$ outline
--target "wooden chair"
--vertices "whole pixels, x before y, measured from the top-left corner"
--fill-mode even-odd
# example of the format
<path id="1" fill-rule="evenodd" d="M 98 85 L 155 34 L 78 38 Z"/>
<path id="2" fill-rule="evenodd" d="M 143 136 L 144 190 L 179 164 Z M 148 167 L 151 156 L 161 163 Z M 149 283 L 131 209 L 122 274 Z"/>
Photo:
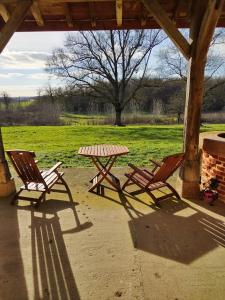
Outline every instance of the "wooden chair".
<path id="1" fill-rule="evenodd" d="M 124 175 L 128 178 L 124 184 L 122 188 L 124 191 L 127 186 L 134 185 L 138 185 L 139 189 L 131 194 L 137 194 L 145 192 L 153 199 L 156 205 L 159 205 L 159 201 L 175 196 L 177 199 L 181 199 L 179 195 L 176 191 L 166 180 L 174 173 L 176 169 L 180 166 L 184 159 L 184 153 L 177 154 L 165 157 L 161 162 L 157 162 L 153 160 L 150 161 L 154 164 L 153 170 L 149 171 L 146 169 L 140 169 L 131 164 L 128 165 L 134 170 L 132 172 Z M 163 193 L 163 195 L 157 198 L 152 192 L 158 190 Z M 161 188 L 168 188 L 171 193 L 166 193 L 161 191 Z"/>
<path id="2" fill-rule="evenodd" d="M 13 198 L 12 203 L 13 204 L 19 199 L 23 200 L 27 200 L 32 202 L 36 202 L 36 208 L 40 203 L 40 202 L 45 200 L 46 194 L 47 193 L 53 192 L 68 193 L 70 200 L 72 200 L 72 196 L 69 188 L 67 184 L 63 178 L 64 173 L 57 171 L 62 162 L 56 163 L 53 167 L 48 170 L 42 170 L 40 171 L 37 165 L 38 160 L 35 160 L 35 153 L 30 151 L 16 150 L 7 150 L 7 154 L 21 180 L 23 181 L 24 185 L 20 187 L 20 189 Z M 20 193 L 25 190 L 30 191 L 36 191 L 41 193 L 40 198 L 35 198 L 20 196 Z M 54 184 L 64 185 L 67 190 L 53 189 Z"/>

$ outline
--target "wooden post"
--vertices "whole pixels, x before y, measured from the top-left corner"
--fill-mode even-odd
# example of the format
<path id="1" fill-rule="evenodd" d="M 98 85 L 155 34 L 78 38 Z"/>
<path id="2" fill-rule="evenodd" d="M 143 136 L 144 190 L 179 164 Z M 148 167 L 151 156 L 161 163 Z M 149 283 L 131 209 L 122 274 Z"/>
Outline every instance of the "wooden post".
<path id="1" fill-rule="evenodd" d="M 15 193 L 15 184 L 13 178 L 11 178 L 10 172 L 8 166 L 5 156 L 3 144 L 2 140 L 1 127 L 0 130 L 0 198 L 2 197 L 6 197 L 10 195 Z"/>
<path id="2" fill-rule="evenodd" d="M 207 1 L 196 0 L 193 7 L 191 27 L 190 30 L 190 39 L 192 40 L 191 53 L 191 58 L 189 59 L 186 95 L 184 139 L 184 150 L 186 154 L 185 162 L 180 175 L 182 182 L 182 196 L 186 198 L 199 198 L 200 186 L 200 168 L 199 145 L 199 139 L 201 115 L 201 109 L 203 96 L 204 80 L 204 71 L 207 58 L 207 54 L 211 39 L 212 38 L 217 21 L 220 15 L 224 0 L 218 1 L 214 0 L 206 2 Z"/>
<path id="3" fill-rule="evenodd" d="M 16 7 L 10 18 L 7 21 L 7 22 L 0 33 L 0 53 L 1 53 L 13 34 L 17 29 L 20 25 L 24 18 L 28 10 L 32 4 L 32 0 L 20 0 L 16 6 Z M 6 197 L 12 194 L 16 192 L 14 180 L 11 177 L 7 162 L 5 156 L 4 152 L 4 148 L 2 139 L 1 128 L 0 129 L 0 197 Z"/>

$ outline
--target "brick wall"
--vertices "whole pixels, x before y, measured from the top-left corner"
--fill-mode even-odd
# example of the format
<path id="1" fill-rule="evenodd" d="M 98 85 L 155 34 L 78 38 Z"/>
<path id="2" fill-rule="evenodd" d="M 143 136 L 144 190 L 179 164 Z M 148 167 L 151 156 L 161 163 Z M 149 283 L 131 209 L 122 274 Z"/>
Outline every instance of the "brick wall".
<path id="1" fill-rule="evenodd" d="M 219 199 L 225 203 L 225 157 L 222 157 L 218 155 L 212 154 L 207 153 L 204 149 L 202 155 L 202 175 L 201 173 L 202 179 L 202 183 L 207 182 L 208 182 L 210 178 L 215 177 L 219 180 L 219 188 L 218 186 Z"/>

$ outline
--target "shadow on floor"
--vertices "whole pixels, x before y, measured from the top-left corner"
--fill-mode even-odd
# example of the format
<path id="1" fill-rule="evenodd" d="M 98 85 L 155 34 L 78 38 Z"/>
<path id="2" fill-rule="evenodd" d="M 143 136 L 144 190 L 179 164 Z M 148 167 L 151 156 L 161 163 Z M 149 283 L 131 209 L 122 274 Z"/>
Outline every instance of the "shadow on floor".
<path id="1" fill-rule="evenodd" d="M 148 214 L 140 218 L 129 221 L 130 231 L 131 231 L 134 247 L 147 252 L 166 258 L 180 262 L 184 264 L 188 264 L 218 247 L 219 245 L 225 247 L 225 224 L 222 222 L 213 218 L 202 212 L 189 206 L 184 201 L 178 201 L 176 202 L 168 202 L 166 207 Z"/>
<path id="2" fill-rule="evenodd" d="M 17 210 L 26 210 L 30 212 L 31 220 L 31 237 L 32 259 L 33 280 L 34 292 L 34 299 L 51 299 L 58 300 L 62 299 L 69 300 L 79 300 L 80 297 L 68 255 L 63 235 L 66 234 L 73 234 L 89 228 L 93 225 L 91 222 L 86 222 L 81 225 L 76 209 L 76 203 L 61 200 L 49 199 L 37 209 L 36 211 L 32 205 L 26 206 L 18 206 Z M 75 226 L 70 229 L 62 231 L 58 212 L 68 208 L 72 210 L 74 217 Z"/>
<path id="3" fill-rule="evenodd" d="M 24 268 L 22 258 L 20 247 L 20 235 L 19 224 L 18 220 L 17 209 L 10 206 L 10 199 L 0 199 L 0 217 L 1 221 L 0 232 L 1 239 L 0 240 L 0 299 L 9 300 L 18 299 L 28 300 L 28 295 L 24 272 Z"/>
<path id="4" fill-rule="evenodd" d="M 225 223 L 207 214 L 207 209 L 201 210 L 201 206 L 197 209 L 189 205 L 185 201 L 174 199 L 170 199 L 163 201 L 161 210 L 153 205 L 151 207 L 136 197 L 123 192 L 118 192 L 119 201 L 107 196 L 107 192 L 103 191 L 100 196 L 101 196 L 115 203 L 123 206 L 130 218 L 129 225 L 134 247 L 140 250 L 185 264 L 189 264 L 195 260 L 220 246 L 225 247 Z M 145 208 L 142 212 L 135 209 L 135 201 L 142 203 Z M 146 204 L 149 208 L 149 214 L 146 210 Z M 109 187 L 104 187 L 105 191 Z M 216 211 L 220 209 L 218 207 Z"/>

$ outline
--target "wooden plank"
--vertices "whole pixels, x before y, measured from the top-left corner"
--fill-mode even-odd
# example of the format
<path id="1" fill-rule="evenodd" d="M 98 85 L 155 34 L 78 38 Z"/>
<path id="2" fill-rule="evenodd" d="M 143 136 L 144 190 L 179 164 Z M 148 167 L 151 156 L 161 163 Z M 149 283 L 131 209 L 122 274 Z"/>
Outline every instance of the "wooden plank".
<path id="1" fill-rule="evenodd" d="M 143 3 L 148 11 L 153 15 L 155 19 L 162 28 L 165 31 L 176 46 L 179 49 L 186 59 L 190 59 L 190 44 L 175 26 L 164 10 L 160 5 L 157 0 L 142 0 Z"/>
<path id="2" fill-rule="evenodd" d="M 69 4 L 67 3 L 63 3 L 63 7 L 66 19 L 68 26 L 68 27 L 72 28 L 74 26 L 72 18 L 70 11 Z"/>
<path id="3" fill-rule="evenodd" d="M 13 34 L 18 28 L 22 22 L 27 12 L 31 6 L 32 2 L 31 0 L 21 0 L 17 5 L 15 9 L 10 18 L 3 28 L 0 34 L 0 53 L 1 53 Z"/>
<path id="4" fill-rule="evenodd" d="M 202 57 L 199 61 L 196 54 L 197 50 L 197 43 L 202 20 L 203 20 L 204 14 L 206 10 L 205 2 L 200 0 L 195 0 L 193 8 L 190 32 L 190 38 L 192 41 L 191 58 L 188 65 L 188 73 L 186 91 L 186 98 L 184 122 L 184 150 L 186 157 L 180 175 L 182 181 L 181 188 L 183 197 L 194 198 L 192 199 L 199 197 L 199 193 L 200 189 L 199 184 L 200 173 L 199 152 L 199 134 L 200 128 L 201 108 L 203 96 L 204 71 L 205 65 L 206 57 Z"/>
<path id="5" fill-rule="evenodd" d="M 10 13 L 9 12 L 4 4 L 0 4 L 0 14 L 5 22 L 7 22 L 8 21 L 10 17 Z"/>
<path id="6" fill-rule="evenodd" d="M 122 24 L 123 8 L 122 0 L 116 0 L 116 15 L 117 25 L 119 28 Z"/>
<path id="7" fill-rule="evenodd" d="M 211 0 L 210 2 L 209 0 L 207 7 L 204 17 L 202 21 L 198 39 L 197 44 L 197 55 L 198 59 L 201 59 L 201 56 L 206 57 L 216 26 L 218 20 L 221 14 L 222 9 L 224 4 L 224 0 Z"/>
<path id="8" fill-rule="evenodd" d="M 142 2 L 141 15 L 141 25 L 142 27 L 146 26 L 147 19 L 148 15 L 148 12 L 146 10 L 144 5 L 143 4 Z"/>
<path id="9" fill-rule="evenodd" d="M 31 8 L 31 12 L 39 27 L 40 26 L 44 26 L 44 20 L 40 10 L 39 5 L 37 1 L 38 0 L 34 0 L 32 5 Z"/>
<path id="10" fill-rule="evenodd" d="M 89 13 L 91 21 L 91 25 L 93 29 L 94 28 L 96 27 L 96 16 L 95 7 L 93 2 L 89 2 L 88 5 L 89 9 Z"/>
<path id="11" fill-rule="evenodd" d="M 53 3 L 57 4 L 66 3 L 85 3 L 92 2 L 93 0 L 38 0 L 39 4 L 49 4 Z M 1 2 L 1 3 L 5 4 L 16 3 L 21 0 L 0 0 Z M 96 2 L 113 2 L 116 0 L 95 0 L 93 1 Z M 128 0 L 126 1 L 131 1 L 131 2 L 135 0 Z"/>

